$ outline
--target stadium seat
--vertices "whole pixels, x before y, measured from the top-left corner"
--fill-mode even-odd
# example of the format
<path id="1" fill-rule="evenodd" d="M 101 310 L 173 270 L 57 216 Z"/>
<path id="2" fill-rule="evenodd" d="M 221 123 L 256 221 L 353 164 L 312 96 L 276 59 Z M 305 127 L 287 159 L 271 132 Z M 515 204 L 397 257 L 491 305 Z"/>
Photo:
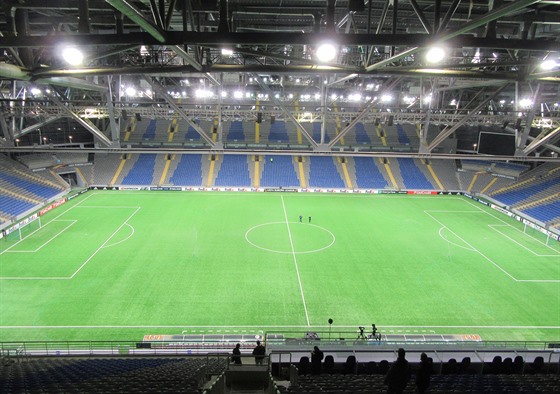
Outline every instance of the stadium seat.
<path id="1" fill-rule="evenodd" d="M 331 355 L 327 355 L 324 360 L 324 364 L 323 366 L 324 372 L 331 374 L 334 372 L 335 365 L 334 361 L 334 357 Z"/>

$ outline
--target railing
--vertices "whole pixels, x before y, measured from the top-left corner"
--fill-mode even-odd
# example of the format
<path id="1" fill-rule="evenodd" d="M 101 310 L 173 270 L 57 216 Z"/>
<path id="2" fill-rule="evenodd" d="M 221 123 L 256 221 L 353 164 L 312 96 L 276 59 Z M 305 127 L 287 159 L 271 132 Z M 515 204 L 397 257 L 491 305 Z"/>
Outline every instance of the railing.
<path id="1" fill-rule="evenodd" d="M 445 351 L 451 350 L 464 351 L 541 351 L 559 353 L 560 344 L 542 341 L 489 341 L 456 339 L 461 336 L 443 336 L 438 340 L 426 335 L 381 335 L 380 340 L 368 338 L 356 338 L 356 333 L 344 332 L 331 333 L 331 338 L 328 338 L 328 333 L 317 332 L 320 339 L 307 339 L 303 336 L 291 336 L 285 333 L 281 336 L 277 334 L 268 334 L 265 341 L 267 353 L 286 354 L 297 352 L 307 352 L 316 345 L 332 351 L 355 352 L 389 352 L 401 347 L 412 350 Z M 238 340 L 198 340 L 190 339 L 183 341 L 179 340 L 168 343 L 127 341 L 39 341 L 17 342 L 0 342 L 0 353 L 6 357 L 19 356 L 118 356 L 137 355 L 144 356 L 157 355 L 166 356 L 203 355 L 212 354 L 227 357 Z M 249 356 L 255 344 L 243 339 L 241 350 L 243 357 Z"/>

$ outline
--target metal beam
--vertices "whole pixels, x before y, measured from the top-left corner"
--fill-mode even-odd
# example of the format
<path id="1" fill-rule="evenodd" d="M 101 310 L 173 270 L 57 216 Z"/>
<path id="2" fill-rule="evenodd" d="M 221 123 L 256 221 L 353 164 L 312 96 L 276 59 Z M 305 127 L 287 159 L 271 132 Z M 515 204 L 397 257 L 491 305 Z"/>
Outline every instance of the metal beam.
<path id="1" fill-rule="evenodd" d="M 345 127 L 328 145 L 329 150 L 350 131 L 359 121 L 369 114 L 369 111 L 373 108 L 377 101 L 373 97 L 370 101 L 358 116 L 357 116 L 347 125 Z M 400 82 L 401 78 L 397 78 L 393 80 L 389 80 L 381 90 L 379 94 L 381 96 L 386 92 L 392 89 Z"/>
<path id="2" fill-rule="evenodd" d="M 61 101 L 55 88 L 51 85 L 51 90 L 52 92 L 49 96 L 50 100 L 58 107 L 64 112 L 72 118 L 79 123 L 96 137 L 104 144 L 108 147 L 112 145 L 112 141 L 103 133 L 90 121 L 82 118 L 72 111 L 72 107 L 69 103 L 66 105 Z"/>
<path id="3" fill-rule="evenodd" d="M 141 27 L 153 37 L 160 43 L 164 43 L 167 38 L 166 33 L 163 29 L 152 22 L 146 19 L 143 13 L 129 0 L 104 0 L 109 4 L 133 21 Z M 106 38 L 110 44 L 113 44 L 107 36 Z"/>
<path id="4" fill-rule="evenodd" d="M 361 113 L 345 126 L 343 130 L 333 139 L 330 142 L 327 146 L 330 149 L 348 133 L 360 120 L 364 118 L 375 105 L 376 102 L 373 97 L 366 106 Z"/>
<path id="5" fill-rule="evenodd" d="M 202 66 L 194 57 L 187 53 L 187 51 L 180 46 L 176 45 L 171 47 L 171 48 L 175 54 L 176 54 L 192 66 L 198 71 L 202 71 Z"/>
<path id="6" fill-rule="evenodd" d="M 119 141 L 120 137 L 120 130 L 119 126 L 120 122 L 118 124 L 116 119 L 113 100 L 112 83 L 112 76 L 107 76 L 107 84 L 108 88 L 105 95 L 106 99 L 106 103 L 107 109 L 109 116 L 109 126 L 111 133 L 111 139 L 114 141 Z M 120 81 L 120 77 L 117 77 L 119 81 Z M 121 86 L 117 83 L 117 87 Z"/>
<path id="7" fill-rule="evenodd" d="M 288 119 L 296 125 L 300 129 L 302 133 L 314 148 L 317 148 L 318 146 L 317 142 L 315 142 L 312 136 L 293 115 L 284 105 L 282 102 L 275 98 L 274 92 L 265 84 L 257 74 L 253 74 L 252 76 L 259 86 L 268 94 L 270 99 L 273 101 L 274 105 L 279 107 Z"/>
<path id="8" fill-rule="evenodd" d="M 32 48 L 47 47 L 54 47 L 65 44 L 79 46 L 150 45 L 185 45 L 224 46 L 261 44 L 266 45 L 280 45 L 284 44 L 303 45 L 314 45 L 319 41 L 323 41 L 334 36 L 323 33 L 277 32 L 273 33 L 269 32 L 250 33 L 244 32 L 221 33 L 217 32 L 170 31 L 165 33 L 166 39 L 161 41 L 147 33 L 139 32 L 123 34 L 106 34 L 29 36 L 5 37 L 0 38 L 0 48 L 19 47 L 28 47 Z M 501 49 L 547 51 L 560 52 L 558 41 L 539 40 L 505 39 L 500 38 L 492 39 L 467 35 L 455 37 L 465 32 L 463 31 L 451 36 L 436 36 L 423 34 L 337 34 L 335 37 L 339 45 L 350 46 L 364 45 L 379 46 L 424 47 L 432 45 L 436 39 L 439 42 L 446 41 L 450 47 L 492 48 Z"/>
<path id="9" fill-rule="evenodd" d="M 444 18 L 439 27 L 439 32 L 441 32 L 445 30 L 458 7 L 461 2 L 461 0 L 454 0 L 450 7 L 449 7 L 447 12 Z"/>
<path id="10" fill-rule="evenodd" d="M 432 33 L 432 28 L 429 22 L 425 16 L 422 10 L 418 4 L 416 0 L 409 0 L 409 1 L 420 21 L 422 25 L 428 34 Z"/>
<path id="11" fill-rule="evenodd" d="M 504 84 L 503 86 L 499 88 L 490 96 L 484 100 L 475 108 L 467 114 L 458 122 L 451 127 L 447 127 L 439 134 L 434 139 L 428 146 L 428 151 L 430 152 L 461 126 L 468 122 L 470 117 L 478 113 L 489 101 L 493 99 L 505 89 L 508 84 Z"/>
<path id="12" fill-rule="evenodd" d="M 510 13 L 517 11 L 532 4 L 540 2 L 540 0 L 517 0 L 494 10 L 471 21 L 461 26 L 457 29 L 451 32 L 441 33 L 432 37 L 432 44 L 445 42 L 460 35 L 490 22 Z M 405 57 L 413 54 L 421 50 L 421 47 L 415 47 L 404 51 L 387 59 L 366 67 L 366 71 L 370 71 L 381 68 L 388 64 L 392 63 Z M 467 45 L 460 45 L 461 48 Z"/>
<path id="13" fill-rule="evenodd" d="M 41 121 L 27 127 L 14 134 L 13 139 L 18 138 L 31 132 L 56 120 L 60 118 L 59 116 L 51 116 Z"/>
<path id="14" fill-rule="evenodd" d="M 190 119 L 187 114 L 174 100 L 166 91 L 166 89 L 158 82 L 152 79 L 152 77 L 148 75 L 144 75 L 143 78 L 154 90 L 159 95 L 167 102 L 169 106 L 173 108 L 176 112 L 176 113 L 180 115 L 182 119 L 186 121 L 212 148 L 216 148 L 216 143 L 203 131 L 201 127 Z"/>
<path id="15" fill-rule="evenodd" d="M 523 154 L 527 155 L 536 149 L 543 145 L 545 145 L 555 137 L 555 136 L 560 135 L 560 127 L 558 127 L 547 134 L 544 131 L 537 137 L 527 146 L 523 150 Z"/>
<path id="16" fill-rule="evenodd" d="M 321 145 L 325 143 L 325 138 L 327 127 L 327 85 L 325 81 L 325 76 L 321 76 L 321 113 L 322 117 L 321 122 L 321 128 L 320 143 Z"/>
<path id="17" fill-rule="evenodd" d="M 532 123 L 535 116 L 536 110 L 539 104 L 540 94 L 542 86 L 539 82 L 533 94 L 532 99 L 533 104 L 532 105 L 526 116 L 526 124 L 524 129 L 522 133 L 518 135 L 519 138 L 517 142 L 516 151 L 516 155 L 522 156 L 524 153 L 524 148 L 526 145 L 529 134 L 531 130 Z"/>

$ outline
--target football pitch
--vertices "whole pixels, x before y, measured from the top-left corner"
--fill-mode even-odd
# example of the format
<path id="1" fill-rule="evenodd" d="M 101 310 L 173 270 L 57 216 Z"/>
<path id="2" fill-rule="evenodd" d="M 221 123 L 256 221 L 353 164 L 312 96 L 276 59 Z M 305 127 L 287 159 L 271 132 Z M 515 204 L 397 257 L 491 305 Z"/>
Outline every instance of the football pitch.
<path id="1" fill-rule="evenodd" d="M 0 341 L 97 340 L 140 340 L 147 334 L 328 331 L 328 319 L 333 318 L 332 331 L 356 331 L 358 326 L 377 325 L 381 333 L 448 334 L 479 334 L 483 340 L 522 340 L 551 341 L 560 340 L 560 244 L 506 216 L 463 196 L 426 196 L 278 193 L 158 192 L 90 191 L 45 214 L 38 223 L 23 228 L 21 240 L 17 233 L 0 240 Z"/>

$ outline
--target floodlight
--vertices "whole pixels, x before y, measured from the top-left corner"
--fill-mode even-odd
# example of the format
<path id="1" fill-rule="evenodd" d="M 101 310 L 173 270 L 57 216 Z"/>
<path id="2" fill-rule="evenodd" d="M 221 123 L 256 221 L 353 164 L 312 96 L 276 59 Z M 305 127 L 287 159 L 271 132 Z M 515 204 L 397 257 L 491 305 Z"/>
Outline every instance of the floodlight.
<path id="1" fill-rule="evenodd" d="M 382 94 L 381 100 L 382 102 L 387 103 L 392 101 L 393 99 L 393 97 L 392 96 L 388 94 L 384 94 L 383 96 Z"/>
<path id="2" fill-rule="evenodd" d="M 243 96 L 243 92 L 241 91 L 235 91 L 234 94 L 234 98 L 239 99 L 241 99 Z"/>
<path id="3" fill-rule="evenodd" d="M 554 59 L 547 59 L 543 61 L 540 66 L 542 70 L 549 71 L 553 69 L 558 65 Z"/>
<path id="4" fill-rule="evenodd" d="M 336 50 L 335 46 L 331 43 L 324 43 L 320 45 L 319 45 L 316 52 L 317 59 L 321 62 L 329 62 L 333 60 L 336 56 Z"/>
<path id="5" fill-rule="evenodd" d="M 35 87 L 31 89 L 31 94 L 33 94 L 35 96 L 41 94 L 41 90 Z"/>
<path id="6" fill-rule="evenodd" d="M 408 96 L 404 96 L 402 100 L 403 100 L 404 103 L 409 105 L 412 104 L 416 101 L 415 97 Z"/>
<path id="7" fill-rule="evenodd" d="M 135 88 L 131 86 L 130 86 L 125 89 L 125 93 L 128 97 L 132 97 L 136 96 L 136 92 L 137 93 Z"/>
<path id="8" fill-rule="evenodd" d="M 232 56 L 233 54 L 233 50 L 229 48 L 222 48 L 221 51 L 221 55 L 224 56 Z"/>
<path id="9" fill-rule="evenodd" d="M 525 99 L 521 99 L 519 102 L 520 107 L 524 108 L 528 108 L 532 106 L 533 103 L 531 99 L 527 98 L 523 98 Z"/>
<path id="10" fill-rule="evenodd" d="M 84 57 L 82 52 L 78 49 L 74 47 L 67 47 L 63 49 L 62 54 L 63 59 L 69 64 L 73 66 L 77 66 L 81 64 L 82 64 L 83 60 Z"/>
<path id="11" fill-rule="evenodd" d="M 444 59 L 445 55 L 445 50 L 441 47 L 431 47 L 426 54 L 426 61 L 429 63 L 438 63 L 442 61 Z"/>

